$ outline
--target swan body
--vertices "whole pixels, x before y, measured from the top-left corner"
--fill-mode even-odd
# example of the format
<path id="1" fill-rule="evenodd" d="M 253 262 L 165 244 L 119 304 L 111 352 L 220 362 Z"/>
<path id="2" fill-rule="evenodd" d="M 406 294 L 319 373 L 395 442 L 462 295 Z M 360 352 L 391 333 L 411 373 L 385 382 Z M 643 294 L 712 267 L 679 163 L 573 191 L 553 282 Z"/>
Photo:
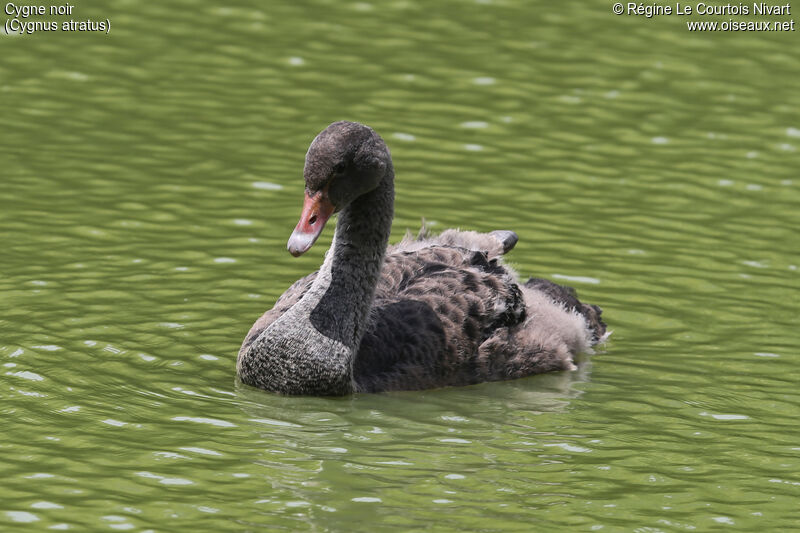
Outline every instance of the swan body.
<path id="1" fill-rule="evenodd" d="M 574 356 L 606 338 L 600 307 L 580 303 L 573 290 L 539 278 L 521 284 L 516 273 L 502 262 L 502 255 L 515 246 L 518 236 L 509 230 L 484 234 L 450 229 L 437 236 L 405 237 L 399 244 L 387 246 L 393 217 L 394 173 L 391 158 L 383 140 L 369 127 L 353 122 L 335 122 L 320 133 L 308 149 L 304 171 L 306 185 L 304 208 L 287 246 L 293 255 L 300 255 L 312 246 L 330 216 L 339 211 L 333 242 L 320 269 L 294 283 L 251 328 L 237 356 L 237 374 L 244 383 L 284 394 L 330 395 L 397 390 L 414 390 L 517 378 L 543 372 L 575 369 Z"/>

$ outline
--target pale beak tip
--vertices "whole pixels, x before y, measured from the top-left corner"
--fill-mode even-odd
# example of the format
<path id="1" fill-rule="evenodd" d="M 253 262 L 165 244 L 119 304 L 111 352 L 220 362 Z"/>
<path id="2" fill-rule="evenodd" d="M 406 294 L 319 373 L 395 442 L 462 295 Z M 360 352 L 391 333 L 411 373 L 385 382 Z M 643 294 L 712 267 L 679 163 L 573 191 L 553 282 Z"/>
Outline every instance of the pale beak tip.
<path id="1" fill-rule="evenodd" d="M 293 257 L 298 257 L 310 249 L 316 239 L 317 235 L 305 233 L 295 230 L 290 237 L 287 244 L 287 248 Z"/>

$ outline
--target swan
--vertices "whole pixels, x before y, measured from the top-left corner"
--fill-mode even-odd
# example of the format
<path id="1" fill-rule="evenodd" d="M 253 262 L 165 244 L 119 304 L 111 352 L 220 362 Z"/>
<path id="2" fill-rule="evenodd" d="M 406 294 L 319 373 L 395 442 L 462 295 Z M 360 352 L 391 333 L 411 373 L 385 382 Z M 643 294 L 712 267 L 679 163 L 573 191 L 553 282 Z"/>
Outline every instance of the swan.
<path id="1" fill-rule="evenodd" d="M 383 139 L 370 127 L 354 122 L 334 122 L 315 137 L 305 157 L 305 198 L 299 222 L 288 240 L 288 251 L 295 257 L 307 251 L 319 237 L 329 217 L 338 212 L 335 235 L 320 269 L 294 283 L 250 329 L 238 354 L 236 368 L 239 379 L 247 385 L 289 395 L 346 395 L 359 392 L 424 389 L 517 378 L 538 373 L 575 369 L 574 356 L 605 340 L 606 330 L 599 307 L 580 303 L 573 290 L 540 278 L 521 283 L 516 273 L 502 262 L 502 255 L 512 249 L 519 238 L 512 230 L 481 233 L 451 229 L 432 237 L 424 229 L 417 238 L 407 235 L 399 244 L 388 246 L 393 217 L 394 173 L 391 155 Z"/>

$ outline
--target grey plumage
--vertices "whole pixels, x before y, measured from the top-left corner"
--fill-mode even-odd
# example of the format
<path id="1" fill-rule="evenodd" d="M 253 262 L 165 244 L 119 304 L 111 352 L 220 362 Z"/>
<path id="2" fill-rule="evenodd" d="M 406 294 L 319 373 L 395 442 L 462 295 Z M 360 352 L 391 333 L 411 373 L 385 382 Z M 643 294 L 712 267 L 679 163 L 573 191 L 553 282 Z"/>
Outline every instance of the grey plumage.
<path id="1" fill-rule="evenodd" d="M 600 317 L 601 308 L 580 303 L 572 290 L 538 278 L 521 285 L 515 272 L 502 262 L 502 255 L 514 247 L 518 238 L 513 231 L 499 230 L 487 234 L 449 229 L 437 236 L 427 236 L 427 230 L 387 248 L 393 214 L 394 176 L 390 154 L 382 139 L 370 128 L 349 121 L 331 124 L 313 141 L 306 158 L 305 176 L 307 200 L 323 198 L 340 211 L 333 243 L 320 270 L 296 282 L 279 298 L 274 307 L 257 320 L 243 342 L 237 361 L 237 372 L 242 382 L 269 390 L 290 394 L 340 395 L 363 391 L 412 390 L 516 378 L 536 373 L 575 369 L 572 357 L 604 339 L 606 328 Z M 302 216 L 289 247 L 297 232 L 310 231 Z M 319 231 L 315 212 L 308 213 L 316 235 Z"/>

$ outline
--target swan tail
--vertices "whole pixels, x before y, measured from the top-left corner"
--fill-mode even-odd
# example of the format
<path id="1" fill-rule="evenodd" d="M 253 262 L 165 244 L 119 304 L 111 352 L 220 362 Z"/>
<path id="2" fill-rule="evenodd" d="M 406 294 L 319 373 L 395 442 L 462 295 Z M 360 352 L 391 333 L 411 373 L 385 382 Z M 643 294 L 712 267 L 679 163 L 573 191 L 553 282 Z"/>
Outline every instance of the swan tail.
<path id="1" fill-rule="evenodd" d="M 533 289 L 544 293 L 552 300 L 561 305 L 569 311 L 574 311 L 581 315 L 584 319 L 591 334 L 591 344 L 593 345 L 604 342 L 608 338 L 607 327 L 605 323 L 602 319 L 602 308 L 596 305 L 589 304 L 585 304 L 579 301 L 575 289 L 571 287 L 559 285 L 549 280 L 538 278 L 531 278 L 523 285 L 527 288 Z"/>

